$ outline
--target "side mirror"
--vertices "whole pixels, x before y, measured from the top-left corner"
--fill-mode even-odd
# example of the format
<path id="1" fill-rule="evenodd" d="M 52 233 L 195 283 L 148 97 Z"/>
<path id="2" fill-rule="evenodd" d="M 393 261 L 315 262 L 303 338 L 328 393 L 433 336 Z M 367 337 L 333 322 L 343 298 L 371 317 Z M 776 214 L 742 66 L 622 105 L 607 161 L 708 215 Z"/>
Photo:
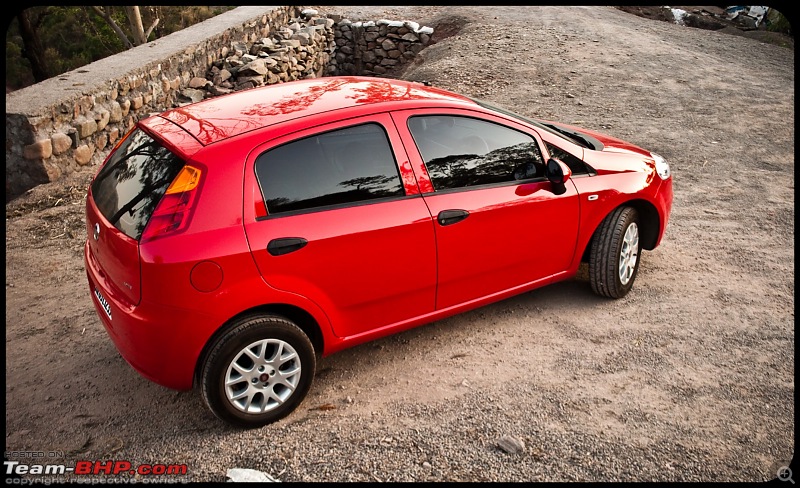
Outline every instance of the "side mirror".
<path id="1" fill-rule="evenodd" d="M 550 158 L 547 163 L 546 168 L 546 178 L 552 183 L 558 185 L 566 183 L 572 175 L 571 169 L 562 161 L 556 158 Z"/>

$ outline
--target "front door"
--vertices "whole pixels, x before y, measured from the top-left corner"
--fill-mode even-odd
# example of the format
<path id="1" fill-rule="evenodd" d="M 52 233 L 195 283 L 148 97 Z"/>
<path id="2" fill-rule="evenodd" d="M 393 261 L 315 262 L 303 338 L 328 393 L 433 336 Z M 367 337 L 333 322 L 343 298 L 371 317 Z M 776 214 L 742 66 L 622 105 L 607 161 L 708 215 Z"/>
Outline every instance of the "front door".
<path id="1" fill-rule="evenodd" d="M 484 114 L 470 111 L 414 111 L 397 114 L 395 120 L 410 154 L 416 146 L 419 154 L 411 157 L 413 167 L 431 184 L 423 194 L 434 220 L 438 261 L 438 285 L 436 308 L 443 309 L 531 283 L 565 271 L 569 268 L 575 253 L 579 219 L 579 204 L 576 190 L 571 181 L 557 188 L 545 178 L 542 145 L 537 135 L 516 124 Z M 418 155 L 420 164 L 413 164 Z"/>

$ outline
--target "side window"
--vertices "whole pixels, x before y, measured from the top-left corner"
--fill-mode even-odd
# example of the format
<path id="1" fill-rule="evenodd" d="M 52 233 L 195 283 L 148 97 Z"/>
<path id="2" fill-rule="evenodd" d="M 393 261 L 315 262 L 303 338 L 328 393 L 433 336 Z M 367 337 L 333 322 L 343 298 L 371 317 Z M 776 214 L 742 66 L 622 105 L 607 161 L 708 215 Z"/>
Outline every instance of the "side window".
<path id="1" fill-rule="evenodd" d="M 386 133 L 379 124 L 370 123 L 322 133 L 294 141 L 269 150 L 258 157 L 255 162 L 255 171 L 268 210 L 271 215 L 283 213 L 405 195 L 395 159 Z"/>
<path id="2" fill-rule="evenodd" d="M 590 173 L 589 169 L 585 163 L 581 159 L 554 145 L 546 142 L 546 146 L 551 156 L 559 159 L 569 167 L 574 175 Z"/>
<path id="3" fill-rule="evenodd" d="M 544 162 L 536 141 L 529 135 L 502 125 L 469 117 L 436 115 L 410 117 L 408 127 L 421 154 L 435 190 L 442 190 L 516 181 L 544 177 Z"/>

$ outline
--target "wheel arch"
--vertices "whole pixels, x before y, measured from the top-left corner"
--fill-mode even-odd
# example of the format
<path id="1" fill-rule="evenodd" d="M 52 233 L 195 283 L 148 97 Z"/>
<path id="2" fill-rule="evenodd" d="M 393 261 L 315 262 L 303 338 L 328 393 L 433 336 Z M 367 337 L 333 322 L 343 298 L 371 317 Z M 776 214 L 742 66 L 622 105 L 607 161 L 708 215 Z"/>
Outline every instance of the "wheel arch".
<path id="1" fill-rule="evenodd" d="M 596 224 L 591 237 L 588 241 L 583 251 L 581 258 L 581 262 L 588 262 L 592 244 L 597 233 L 604 219 L 619 208 L 627 206 L 635 209 L 639 216 L 639 227 L 641 244 L 643 249 L 648 250 L 653 250 L 658 242 L 659 229 L 661 228 L 661 220 L 657 208 L 649 201 L 642 199 L 633 199 L 621 203 L 615 207 L 610 209 Z"/>
<path id="2" fill-rule="evenodd" d="M 626 202 L 619 206 L 629 206 L 637 210 L 639 217 L 639 229 L 642 248 L 648 250 L 653 250 L 657 244 L 659 232 L 661 226 L 660 217 L 657 208 L 651 202 L 641 199 L 634 199 Z"/>
<path id="3" fill-rule="evenodd" d="M 307 335 L 313 346 L 318 360 L 321 356 L 324 346 L 324 337 L 320 326 L 311 314 L 298 306 L 280 303 L 260 305 L 244 311 L 232 317 L 216 330 L 206 342 L 202 349 L 194 368 L 193 382 L 196 387 L 199 383 L 202 367 L 205 362 L 212 347 L 223 334 L 230 328 L 233 323 L 242 318 L 248 316 L 263 315 L 263 314 L 280 316 L 293 322 Z"/>

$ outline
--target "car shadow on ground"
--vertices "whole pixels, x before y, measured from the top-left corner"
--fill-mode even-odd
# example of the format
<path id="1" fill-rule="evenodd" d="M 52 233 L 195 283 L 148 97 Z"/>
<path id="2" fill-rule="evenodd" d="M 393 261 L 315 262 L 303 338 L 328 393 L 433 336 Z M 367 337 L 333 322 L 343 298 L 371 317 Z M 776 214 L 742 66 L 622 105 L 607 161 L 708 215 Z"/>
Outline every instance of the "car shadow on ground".
<path id="1" fill-rule="evenodd" d="M 593 294 L 587 282 L 580 279 L 573 279 L 547 286 L 397 334 L 350 348 L 319 360 L 312 391 L 299 409 L 274 425 L 279 427 L 308 420 L 321 412 L 338 408 L 328 401 L 334 392 L 352 393 L 344 388 L 352 384 L 370 384 L 376 367 L 393 368 L 406 368 L 406 357 L 413 361 L 440 354 L 436 344 L 477 341 L 488 334 L 503 333 L 506 319 L 524 318 L 530 323 L 536 322 L 537 315 L 550 316 L 571 310 L 589 309 L 609 300 Z M 84 395 L 78 400 L 80 413 L 76 418 L 81 426 L 88 428 L 99 422 L 113 424 L 113 430 L 120 432 L 120 436 L 137 436 L 140 424 L 157 425 L 156 431 L 182 432 L 181 437 L 190 434 L 238 433 L 243 431 L 217 419 L 205 408 L 200 390 L 176 391 L 163 387 L 141 377 L 132 369 L 108 342 L 97 353 L 104 364 L 104 371 L 94 386 L 104 395 Z M 89 437 L 76 453 L 102 455 L 112 455 L 116 440 Z M 121 417 L 110 417 L 102 413 L 108 402 L 124 406 L 127 414 Z M 86 368 L 94 368 L 97 364 L 87 364 Z"/>

